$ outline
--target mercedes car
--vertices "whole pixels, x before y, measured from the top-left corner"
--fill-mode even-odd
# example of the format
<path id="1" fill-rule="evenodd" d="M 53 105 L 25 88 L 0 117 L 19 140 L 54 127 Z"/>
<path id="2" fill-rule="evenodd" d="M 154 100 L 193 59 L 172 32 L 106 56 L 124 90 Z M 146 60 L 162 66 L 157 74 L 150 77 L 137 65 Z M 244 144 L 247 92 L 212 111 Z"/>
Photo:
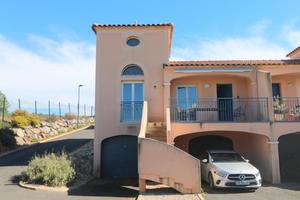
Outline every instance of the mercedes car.
<path id="1" fill-rule="evenodd" d="M 259 188 L 262 183 L 261 175 L 258 169 L 253 166 L 249 161 L 234 151 L 228 150 L 208 150 L 210 151 L 205 151 L 200 154 L 201 167 L 202 179 L 209 184 L 210 188 L 250 188 L 254 190 Z"/>

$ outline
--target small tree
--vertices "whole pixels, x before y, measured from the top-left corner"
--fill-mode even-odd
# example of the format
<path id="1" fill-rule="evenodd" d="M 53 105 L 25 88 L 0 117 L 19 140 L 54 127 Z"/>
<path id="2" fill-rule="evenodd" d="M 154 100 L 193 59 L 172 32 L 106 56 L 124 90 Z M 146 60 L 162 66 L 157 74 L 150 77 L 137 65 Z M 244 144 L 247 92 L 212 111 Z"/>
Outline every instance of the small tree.
<path id="1" fill-rule="evenodd" d="M 4 109 L 4 114 L 7 115 L 8 113 L 9 104 L 5 95 L 5 94 L 0 91 L 0 114 L 2 115 Z M 4 98 L 5 100 L 5 105 L 4 102 Z"/>

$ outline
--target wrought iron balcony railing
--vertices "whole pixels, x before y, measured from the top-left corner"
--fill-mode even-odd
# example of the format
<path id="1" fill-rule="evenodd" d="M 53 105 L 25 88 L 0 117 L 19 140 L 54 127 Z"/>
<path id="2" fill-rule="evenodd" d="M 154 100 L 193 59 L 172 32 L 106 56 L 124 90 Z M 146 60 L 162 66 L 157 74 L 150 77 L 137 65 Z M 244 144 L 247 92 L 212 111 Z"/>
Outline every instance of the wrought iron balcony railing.
<path id="1" fill-rule="evenodd" d="M 121 101 L 121 122 L 140 122 L 142 115 L 143 105 L 143 101 Z"/>
<path id="2" fill-rule="evenodd" d="M 267 98 L 205 98 L 189 99 L 185 99 L 171 98 L 171 120 L 177 122 L 260 122 L 269 121 L 268 100 Z"/>

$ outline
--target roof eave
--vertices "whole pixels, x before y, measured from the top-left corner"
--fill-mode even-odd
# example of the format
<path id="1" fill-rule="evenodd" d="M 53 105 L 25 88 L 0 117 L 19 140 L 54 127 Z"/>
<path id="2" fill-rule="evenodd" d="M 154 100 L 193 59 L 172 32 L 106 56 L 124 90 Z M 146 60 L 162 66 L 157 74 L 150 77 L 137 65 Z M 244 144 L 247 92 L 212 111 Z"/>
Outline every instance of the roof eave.
<path id="1" fill-rule="evenodd" d="M 300 51 L 300 46 L 299 46 L 286 55 L 286 57 L 292 58 L 290 57 L 296 54 L 296 53 Z"/>

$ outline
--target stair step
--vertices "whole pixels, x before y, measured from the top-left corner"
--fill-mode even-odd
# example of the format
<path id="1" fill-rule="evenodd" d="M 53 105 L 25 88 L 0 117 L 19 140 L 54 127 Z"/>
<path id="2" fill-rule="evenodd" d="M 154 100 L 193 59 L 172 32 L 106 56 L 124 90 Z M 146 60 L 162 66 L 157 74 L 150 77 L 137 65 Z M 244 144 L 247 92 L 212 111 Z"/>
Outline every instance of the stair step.
<path id="1" fill-rule="evenodd" d="M 166 132 L 164 131 L 156 132 L 152 132 L 146 131 L 146 134 L 153 135 L 166 135 Z"/>
<path id="2" fill-rule="evenodd" d="M 168 137 L 164 136 L 158 136 L 146 135 L 147 138 L 158 139 L 165 139 Z"/>
<path id="3" fill-rule="evenodd" d="M 148 128 L 157 127 L 166 127 L 166 124 L 163 122 L 148 122 L 147 125 Z"/>

